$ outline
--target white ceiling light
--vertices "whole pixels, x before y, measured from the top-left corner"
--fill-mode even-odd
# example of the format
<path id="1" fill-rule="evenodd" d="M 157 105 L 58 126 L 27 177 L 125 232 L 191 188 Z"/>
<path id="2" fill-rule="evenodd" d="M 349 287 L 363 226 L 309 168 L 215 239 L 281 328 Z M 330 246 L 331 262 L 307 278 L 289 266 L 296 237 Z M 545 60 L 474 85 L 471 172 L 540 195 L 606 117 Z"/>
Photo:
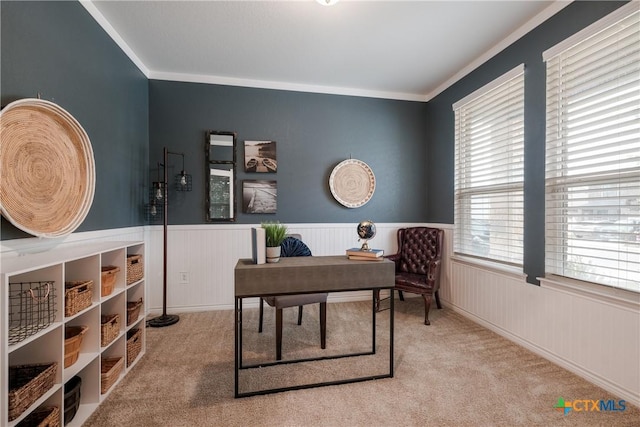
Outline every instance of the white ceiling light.
<path id="1" fill-rule="evenodd" d="M 331 6 L 336 4 L 339 0 L 317 0 L 315 1 L 324 6 Z"/>

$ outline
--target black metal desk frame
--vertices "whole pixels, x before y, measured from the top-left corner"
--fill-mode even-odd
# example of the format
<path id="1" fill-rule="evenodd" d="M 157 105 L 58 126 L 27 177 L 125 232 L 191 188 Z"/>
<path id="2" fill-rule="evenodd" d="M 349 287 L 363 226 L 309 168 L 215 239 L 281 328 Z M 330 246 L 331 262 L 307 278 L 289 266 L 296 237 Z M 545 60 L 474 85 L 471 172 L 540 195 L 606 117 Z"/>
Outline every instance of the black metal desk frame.
<path id="1" fill-rule="evenodd" d="M 285 360 L 247 365 L 243 364 L 242 353 L 242 299 L 249 297 L 253 297 L 257 295 L 249 295 L 245 296 L 236 294 L 235 299 L 235 352 L 234 375 L 234 388 L 235 398 L 254 396 L 310 388 L 359 382 L 394 377 L 394 300 L 390 299 L 389 330 L 389 372 L 383 374 L 306 384 L 244 392 L 239 392 L 239 376 L 240 370 L 258 368 L 279 365 L 354 357 L 372 355 L 376 354 L 376 307 L 375 290 L 386 289 L 392 290 L 393 282 L 391 284 L 370 286 L 366 284 L 354 285 L 344 289 L 338 289 L 328 286 L 326 290 L 316 288 L 306 291 L 306 293 L 329 292 L 338 292 L 371 290 L 372 294 L 371 306 L 372 336 L 372 347 L 370 351 L 300 359 Z M 305 294 L 305 290 L 297 290 L 293 292 L 263 293 L 264 296 L 283 295 L 288 293 Z M 372 261 L 363 261 L 367 264 Z"/>

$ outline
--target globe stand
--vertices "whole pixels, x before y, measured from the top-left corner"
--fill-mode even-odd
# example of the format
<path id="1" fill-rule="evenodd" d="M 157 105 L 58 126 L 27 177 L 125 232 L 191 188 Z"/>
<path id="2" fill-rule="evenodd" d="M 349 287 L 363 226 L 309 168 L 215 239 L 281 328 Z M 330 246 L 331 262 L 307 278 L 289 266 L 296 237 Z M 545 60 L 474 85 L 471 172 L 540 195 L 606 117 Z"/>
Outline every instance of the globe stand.
<path id="1" fill-rule="evenodd" d="M 358 241 L 364 241 L 359 251 L 367 252 L 371 250 L 368 244 L 368 240 L 372 239 L 376 233 L 376 228 L 374 223 L 369 220 L 365 220 L 367 221 L 362 221 L 358 224 L 357 229 L 357 233 L 359 237 Z"/>

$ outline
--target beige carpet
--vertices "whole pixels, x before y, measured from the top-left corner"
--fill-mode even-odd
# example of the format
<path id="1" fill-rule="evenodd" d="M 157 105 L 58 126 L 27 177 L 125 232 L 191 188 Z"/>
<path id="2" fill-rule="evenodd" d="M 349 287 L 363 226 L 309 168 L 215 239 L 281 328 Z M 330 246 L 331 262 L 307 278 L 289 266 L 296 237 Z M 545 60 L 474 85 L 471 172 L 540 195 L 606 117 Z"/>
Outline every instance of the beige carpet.
<path id="1" fill-rule="evenodd" d="M 386 379 L 235 399 L 233 366 L 233 311 L 223 311 L 183 314 L 178 324 L 164 328 L 147 328 L 147 353 L 84 425 L 88 427 L 137 426 L 373 426 L 590 426 L 640 426 L 640 410 L 627 403 L 625 412 L 571 412 L 566 415 L 553 407 L 560 396 L 567 401 L 579 400 L 620 399 L 598 387 L 458 315 L 450 309 L 432 310 L 430 326 L 423 326 L 422 299 L 413 298 L 396 304 L 395 329 L 395 377 Z M 296 326 L 296 309 L 285 309 L 283 357 L 295 358 L 371 349 L 371 315 L 369 302 L 328 303 L 328 325 L 327 350 L 320 350 L 316 307 L 306 307 L 302 326 Z M 388 368 L 388 310 L 377 315 L 377 354 L 372 356 L 244 370 L 241 374 L 241 392 L 267 386 L 293 385 L 309 381 L 339 379 L 344 377 L 385 373 Z M 257 334 L 257 309 L 245 309 L 244 363 L 274 360 L 274 309 L 266 308 L 264 334 Z"/>

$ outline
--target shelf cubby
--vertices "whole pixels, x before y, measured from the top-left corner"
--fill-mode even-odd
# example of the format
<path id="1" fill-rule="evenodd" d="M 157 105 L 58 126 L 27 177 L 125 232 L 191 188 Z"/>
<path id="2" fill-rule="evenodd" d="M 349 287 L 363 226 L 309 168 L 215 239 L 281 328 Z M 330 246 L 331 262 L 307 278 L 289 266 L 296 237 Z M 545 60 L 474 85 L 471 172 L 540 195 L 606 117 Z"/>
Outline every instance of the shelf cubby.
<path id="1" fill-rule="evenodd" d="M 60 426 L 64 423 L 65 403 L 63 386 L 75 376 L 81 377 L 81 392 L 80 403 L 73 419 L 67 426 L 73 427 L 82 425 L 126 374 L 126 331 L 134 325 L 126 326 L 127 302 L 145 297 L 144 277 L 127 287 L 126 280 L 126 256 L 132 254 L 144 255 L 144 242 L 106 242 L 94 244 L 52 249 L 47 251 L 21 256 L 2 256 L 0 307 L 9 307 L 11 295 L 9 283 L 52 282 L 52 297 L 55 303 L 55 313 L 52 323 L 18 342 L 9 343 L 9 310 L 0 311 L 0 421 L 0 425 L 14 427 L 36 409 L 46 406 L 58 406 L 60 410 Z M 24 365 L 57 362 L 54 386 L 38 399 L 15 420 L 8 422 L 8 372 L 10 366 Z M 69 316 L 65 316 L 65 282 L 82 282 L 92 280 L 91 305 Z M 83 335 L 77 360 L 70 367 L 64 368 L 65 327 L 86 326 L 87 330 Z M 124 364 L 122 371 L 107 393 L 101 394 L 101 360 L 109 357 L 122 357 Z M 105 347 L 101 347 L 101 315 L 117 313 L 120 317 L 118 336 Z M 120 270 L 117 275 L 113 291 L 107 296 L 101 297 L 101 270 L 102 266 L 117 266 Z M 135 326 L 144 328 L 144 304 Z M 136 362 L 144 354 L 144 341 Z M 11 319 L 27 319 L 11 315 Z M 14 304 L 12 310 L 22 305 Z"/>

